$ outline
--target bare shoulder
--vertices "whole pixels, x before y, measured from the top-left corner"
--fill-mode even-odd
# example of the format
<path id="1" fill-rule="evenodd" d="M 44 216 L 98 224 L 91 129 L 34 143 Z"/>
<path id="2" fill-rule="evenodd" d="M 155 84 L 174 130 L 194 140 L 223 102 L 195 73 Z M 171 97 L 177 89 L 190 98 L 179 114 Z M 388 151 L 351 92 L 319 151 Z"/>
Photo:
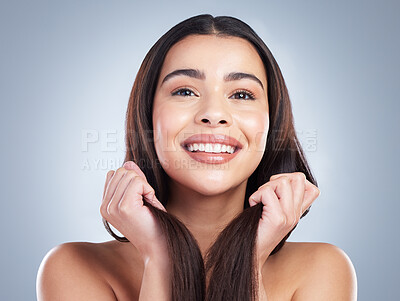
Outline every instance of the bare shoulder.
<path id="1" fill-rule="evenodd" d="M 97 300 L 106 301 L 117 300 L 112 288 L 103 276 L 99 271 L 96 256 L 102 256 L 101 252 L 93 252 L 93 247 L 95 244 L 83 242 L 69 242 L 57 246 L 53 248 L 46 254 L 41 263 L 38 271 L 36 287 L 37 289 L 37 297 L 39 301 L 56 300 Z"/>
<path id="2" fill-rule="evenodd" d="M 291 262 L 296 265 L 301 272 L 298 284 L 294 294 L 292 300 L 297 301 L 308 300 L 306 301 L 321 300 L 346 300 L 350 301 L 357 300 L 357 282 L 355 269 L 349 257 L 343 250 L 336 246 L 328 243 L 312 242 L 288 242 L 285 248 L 282 248 L 286 256 L 292 258 Z"/>

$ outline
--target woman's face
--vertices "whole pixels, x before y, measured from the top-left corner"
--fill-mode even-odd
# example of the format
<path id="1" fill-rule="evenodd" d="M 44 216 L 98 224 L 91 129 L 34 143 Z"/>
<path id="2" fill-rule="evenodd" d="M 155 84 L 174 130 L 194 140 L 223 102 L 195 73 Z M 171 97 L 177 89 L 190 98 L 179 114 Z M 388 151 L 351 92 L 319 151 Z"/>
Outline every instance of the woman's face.
<path id="1" fill-rule="evenodd" d="M 235 37 L 223 38 L 210 35 L 191 35 L 174 45 L 167 54 L 162 67 L 155 94 L 153 108 L 153 124 L 155 149 L 161 164 L 171 180 L 183 185 L 204 195 L 212 195 L 222 193 L 247 181 L 260 162 L 265 149 L 269 124 L 269 114 L 266 73 L 261 59 L 253 46 L 246 40 Z M 237 141 L 224 138 L 231 137 L 237 140 L 239 144 L 233 154 L 218 153 L 218 149 L 208 148 L 207 141 L 212 148 L 218 141 L 221 145 L 220 149 L 225 150 L 224 145 L 235 145 Z M 202 136 L 196 143 L 199 149 L 193 154 L 185 146 L 187 139 L 198 134 L 211 134 L 211 136 Z M 182 69 L 191 69 L 190 71 L 180 72 L 170 75 L 170 73 Z M 223 141 L 215 140 L 215 138 L 222 137 Z M 202 143 L 206 150 L 202 151 Z M 192 140 L 191 146 L 196 146 Z M 228 74 L 232 75 L 225 79 Z"/>

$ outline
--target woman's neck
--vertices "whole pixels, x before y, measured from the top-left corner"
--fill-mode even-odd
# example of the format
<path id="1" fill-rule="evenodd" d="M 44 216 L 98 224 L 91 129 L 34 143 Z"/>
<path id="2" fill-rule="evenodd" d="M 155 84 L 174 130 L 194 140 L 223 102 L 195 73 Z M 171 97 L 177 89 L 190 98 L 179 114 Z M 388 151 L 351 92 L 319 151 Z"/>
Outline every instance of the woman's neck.
<path id="1" fill-rule="evenodd" d="M 201 252 L 204 256 L 206 251 L 212 244 L 218 235 L 235 216 L 243 211 L 244 202 L 247 180 L 238 186 L 218 195 L 203 195 L 176 183 L 171 183 L 170 188 L 170 195 L 167 202 L 166 208 L 167 212 L 173 215 L 183 222 L 193 235 L 198 242 Z"/>

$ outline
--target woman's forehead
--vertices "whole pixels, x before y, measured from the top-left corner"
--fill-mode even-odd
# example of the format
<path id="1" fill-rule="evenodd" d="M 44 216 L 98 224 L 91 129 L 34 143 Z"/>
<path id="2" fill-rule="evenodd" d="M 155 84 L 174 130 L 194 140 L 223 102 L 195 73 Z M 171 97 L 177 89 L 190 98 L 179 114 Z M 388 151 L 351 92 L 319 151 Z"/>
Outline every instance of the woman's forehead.
<path id="1" fill-rule="evenodd" d="M 260 78 L 266 88 L 266 72 L 262 61 L 258 53 L 252 44 L 244 39 L 236 37 L 218 37 L 214 35 L 190 35 L 177 43 L 171 47 L 166 56 L 160 74 L 160 81 L 169 73 L 179 69 L 195 69 L 201 71 L 206 76 L 215 76 L 221 78 L 228 73 L 233 72 L 244 72 L 252 74 Z"/>

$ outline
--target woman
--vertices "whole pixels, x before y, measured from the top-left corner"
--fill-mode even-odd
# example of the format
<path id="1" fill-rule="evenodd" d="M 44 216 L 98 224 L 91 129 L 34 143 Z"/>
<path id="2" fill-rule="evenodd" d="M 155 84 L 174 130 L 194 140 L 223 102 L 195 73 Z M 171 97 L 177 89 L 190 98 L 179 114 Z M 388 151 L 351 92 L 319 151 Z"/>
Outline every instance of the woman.
<path id="1" fill-rule="evenodd" d="M 286 241 L 300 219 L 305 216 L 320 192 L 309 168 L 295 133 L 289 97 L 280 69 L 268 48 L 249 26 L 236 18 L 201 15 L 187 19 L 175 26 L 159 39 L 146 56 L 135 79 L 128 106 L 126 125 L 126 163 L 117 170 L 108 171 L 100 211 L 107 230 L 116 240 L 103 243 L 65 243 L 51 250 L 44 259 L 39 270 L 37 288 L 39 300 L 305 300 L 355 300 L 357 292 L 354 267 L 345 253 L 339 248 L 327 243 L 298 243 Z M 116 228 L 124 237 L 117 236 L 108 224 Z"/>

